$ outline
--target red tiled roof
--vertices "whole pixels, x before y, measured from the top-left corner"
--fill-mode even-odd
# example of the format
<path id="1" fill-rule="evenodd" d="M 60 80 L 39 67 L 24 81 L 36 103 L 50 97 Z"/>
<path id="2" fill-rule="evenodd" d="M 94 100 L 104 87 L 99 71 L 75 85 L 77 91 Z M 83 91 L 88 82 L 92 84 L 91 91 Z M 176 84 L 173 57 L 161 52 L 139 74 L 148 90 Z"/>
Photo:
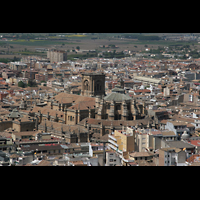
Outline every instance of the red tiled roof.
<path id="1" fill-rule="evenodd" d="M 200 140 L 190 140 L 190 142 L 189 143 L 196 146 L 200 146 Z"/>
<path id="2" fill-rule="evenodd" d="M 89 106 L 90 107 L 92 108 L 90 109 L 94 109 L 95 103 L 94 101 L 82 101 L 80 102 L 79 102 L 76 104 L 68 108 L 69 109 L 73 109 L 77 110 L 78 109 L 83 110 L 87 110 Z"/>
<path id="3" fill-rule="evenodd" d="M 137 89 L 139 90 L 134 90 L 134 92 L 139 93 L 139 92 L 142 93 L 150 93 L 151 91 L 147 89 Z"/>

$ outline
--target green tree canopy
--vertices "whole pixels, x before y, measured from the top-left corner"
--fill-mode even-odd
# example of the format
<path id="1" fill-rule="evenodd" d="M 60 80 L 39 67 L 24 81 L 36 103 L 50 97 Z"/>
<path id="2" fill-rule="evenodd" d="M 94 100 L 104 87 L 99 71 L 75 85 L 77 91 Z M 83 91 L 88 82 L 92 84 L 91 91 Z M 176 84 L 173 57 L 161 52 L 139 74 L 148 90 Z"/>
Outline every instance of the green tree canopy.
<path id="1" fill-rule="evenodd" d="M 21 81 L 18 82 L 18 87 L 26 88 L 25 87 L 25 83 L 24 83 Z"/>
<path id="2" fill-rule="evenodd" d="M 28 86 L 31 87 L 37 87 L 37 83 L 33 80 L 28 80 Z"/>

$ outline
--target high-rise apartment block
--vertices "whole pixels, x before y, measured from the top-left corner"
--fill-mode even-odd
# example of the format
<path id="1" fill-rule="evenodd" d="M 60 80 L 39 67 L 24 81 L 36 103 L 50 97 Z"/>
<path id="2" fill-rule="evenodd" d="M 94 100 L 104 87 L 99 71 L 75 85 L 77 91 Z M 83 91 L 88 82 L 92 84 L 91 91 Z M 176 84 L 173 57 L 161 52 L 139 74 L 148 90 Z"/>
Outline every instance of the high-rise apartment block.
<path id="1" fill-rule="evenodd" d="M 61 50 L 49 49 L 47 52 L 47 58 L 49 58 L 51 63 L 56 62 L 68 61 L 67 60 L 67 52 L 63 50 Z"/>

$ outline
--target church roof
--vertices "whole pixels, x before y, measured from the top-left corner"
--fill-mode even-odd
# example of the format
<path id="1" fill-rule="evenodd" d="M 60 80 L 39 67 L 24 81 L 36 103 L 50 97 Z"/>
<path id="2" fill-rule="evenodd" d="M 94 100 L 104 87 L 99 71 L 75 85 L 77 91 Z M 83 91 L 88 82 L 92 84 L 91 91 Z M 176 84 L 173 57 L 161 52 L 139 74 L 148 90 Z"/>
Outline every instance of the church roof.
<path id="1" fill-rule="evenodd" d="M 14 109 L 13 110 L 9 115 L 8 113 L 8 117 L 13 118 L 17 118 L 22 117 L 22 113 L 21 115 L 16 108 Z"/>
<path id="2" fill-rule="evenodd" d="M 113 92 L 112 93 L 105 97 L 104 96 L 104 100 L 109 101 L 121 101 L 121 102 L 125 100 L 129 100 L 133 99 L 129 96 L 124 94 Z"/>
<path id="3" fill-rule="evenodd" d="M 121 88 L 115 87 L 116 88 L 112 89 L 112 92 L 125 93 L 125 90 Z"/>

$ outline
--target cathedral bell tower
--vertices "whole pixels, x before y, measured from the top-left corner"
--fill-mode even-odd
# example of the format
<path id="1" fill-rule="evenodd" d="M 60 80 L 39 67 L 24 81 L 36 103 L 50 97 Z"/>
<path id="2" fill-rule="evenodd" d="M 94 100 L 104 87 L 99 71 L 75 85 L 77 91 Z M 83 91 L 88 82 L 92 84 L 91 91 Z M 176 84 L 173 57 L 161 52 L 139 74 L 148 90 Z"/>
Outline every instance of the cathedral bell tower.
<path id="1" fill-rule="evenodd" d="M 82 82 L 81 95 L 86 96 L 94 97 L 98 95 L 102 97 L 105 96 L 105 74 L 103 73 L 83 73 L 82 76 Z"/>

